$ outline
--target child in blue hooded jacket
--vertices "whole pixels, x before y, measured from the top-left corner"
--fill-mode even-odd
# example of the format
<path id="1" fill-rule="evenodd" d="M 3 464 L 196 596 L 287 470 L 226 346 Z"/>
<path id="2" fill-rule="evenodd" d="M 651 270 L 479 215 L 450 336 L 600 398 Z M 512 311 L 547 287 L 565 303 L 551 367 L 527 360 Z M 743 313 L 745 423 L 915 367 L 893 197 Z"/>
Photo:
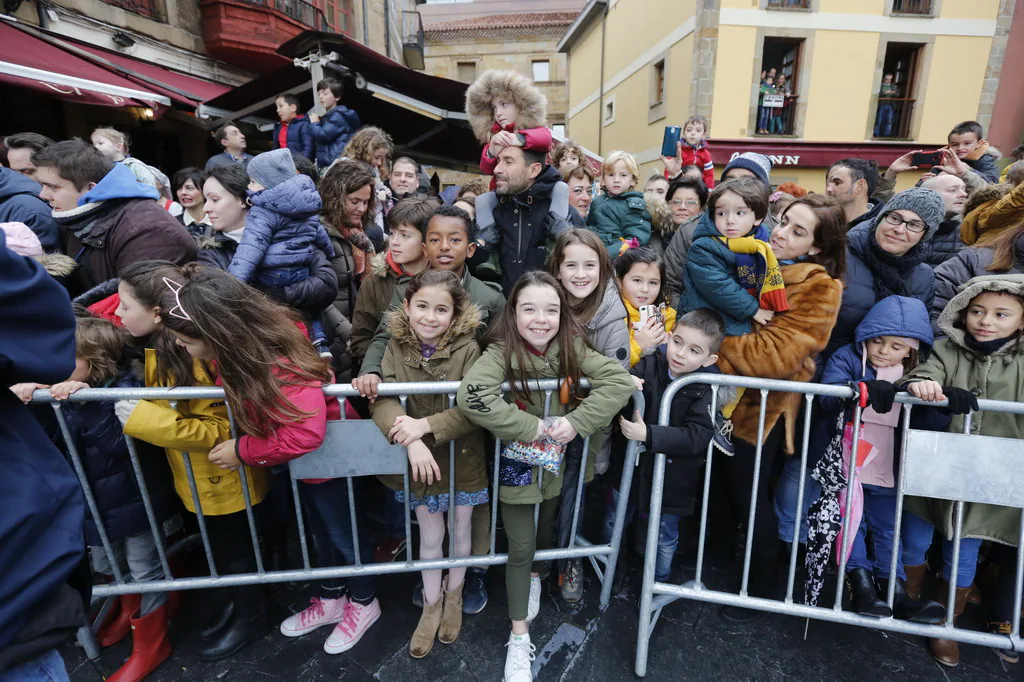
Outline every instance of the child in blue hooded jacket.
<path id="1" fill-rule="evenodd" d="M 250 163 L 247 169 L 250 179 L 248 201 L 250 205 L 240 243 L 228 268 L 231 274 L 248 283 L 259 283 L 274 299 L 273 291 L 302 281 L 309 277 L 319 249 L 330 259 L 334 257 L 334 250 L 327 233 L 317 216 L 321 208 L 321 199 L 313 182 L 308 176 L 298 174 L 290 151 L 285 148 L 259 154 Z"/>
<path id="2" fill-rule="evenodd" d="M 910 596 L 918 594 L 925 575 L 925 566 L 904 566 L 898 554 L 896 587 L 892 611 L 881 594 L 887 594 L 891 565 L 897 497 L 895 487 L 897 433 L 902 405 L 893 406 L 895 391 L 894 383 L 917 366 L 921 352 L 927 354 L 934 342 L 928 310 L 919 299 L 893 295 L 879 301 L 856 328 L 854 342 L 838 349 L 826 365 L 821 382 L 834 385 L 865 384 L 870 404 L 863 410 L 857 457 L 856 479 L 863 492 L 862 509 L 855 505 L 851 528 L 857 532 L 852 542 L 842 542 L 849 552 L 845 575 L 853 598 L 853 609 L 863 615 L 883 618 L 892 616 L 917 622 L 936 623 L 942 620 L 945 611 L 935 602 L 919 602 Z M 843 443 L 844 471 L 848 471 L 852 437 L 852 409 L 847 407 L 845 418 L 846 430 Z M 820 396 L 816 399 L 827 414 L 836 414 L 848 404 L 841 398 Z M 913 412 L 915 417 L 926 416 L 922 408 Z M 938 429 L 942 425 L 914 424 Z M 870 553 L 867 548 L 868 537 L 873 547 Z"/>

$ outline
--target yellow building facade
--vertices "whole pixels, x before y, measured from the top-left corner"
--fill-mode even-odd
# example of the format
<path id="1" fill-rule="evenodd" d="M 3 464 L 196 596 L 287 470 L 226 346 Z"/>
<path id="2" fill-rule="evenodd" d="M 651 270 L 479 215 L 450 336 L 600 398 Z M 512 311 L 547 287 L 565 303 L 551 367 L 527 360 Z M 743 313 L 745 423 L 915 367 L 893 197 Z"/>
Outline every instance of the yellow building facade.
<path id="1" fill-rule="evenodd" d="M 813 191 L 823 191 L 826 168 L 834 161 L 848 156 L 877 160 L 882 168 L 905 151 L 943 146 L 951 127 L 966 119 L 989 123 L 1015 0 L 657 0 L 591 0 L 558 45 L 568 58 L 568 136 L 599 155 L 621 148 L 635 153 L 645 175 L 662 169 L 659 157 L 664 127 L 683 124 L 690 115 L 701 114 L 710 120 L 711 148 L 718 173 L 732 156 L 743 151 L 758 151 L 774 158 L 773 184 L 791 180 Z M 767 130 L 760 127 L 762 70 L 787 75 L 783 108 L 772 111 Z M 895 88 L 881 94 L 884 75 L 891 73 Z"/>

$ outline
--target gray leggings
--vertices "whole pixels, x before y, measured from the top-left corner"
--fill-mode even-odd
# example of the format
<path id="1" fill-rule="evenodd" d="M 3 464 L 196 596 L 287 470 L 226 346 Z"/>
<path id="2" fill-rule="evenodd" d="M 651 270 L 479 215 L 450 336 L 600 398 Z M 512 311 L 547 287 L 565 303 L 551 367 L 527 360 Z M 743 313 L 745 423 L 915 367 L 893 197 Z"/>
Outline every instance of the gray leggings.
<path id="1" fill-rule="evenodd" d="M 502 516 L 509 547 L 506 571 L 506 585 L 508 597 L 510 619 L 514 621 L 524 621 L 527 617 L 531 571 L 543 574 L 545 567 L 545 562 L 533 562 L 536 549 L 551 549 L 554 545 L 555 523 L 559 505 L 559 498 L 555 497 L 541 502 L 538 527 L 534 525 L 534 505 L 501 503 Z"/>
<path id="2" fill-rule="evenodd" d="M 164 577 L 152 533 L 148 531 L 138 535 L 130 536 L 110 543 L 118 565 L 122 571 L 127 570 L 132 580 L 138 582 L 157 580 Z M 102 546 L 90 547 L 91 563 L 94 572 L 107 575 L 113 574 L 110 562 Z M 165 592 L 151 592 L 142 594 L 140 617 L 154 611 L 166 602 L 167 596 Z"/>

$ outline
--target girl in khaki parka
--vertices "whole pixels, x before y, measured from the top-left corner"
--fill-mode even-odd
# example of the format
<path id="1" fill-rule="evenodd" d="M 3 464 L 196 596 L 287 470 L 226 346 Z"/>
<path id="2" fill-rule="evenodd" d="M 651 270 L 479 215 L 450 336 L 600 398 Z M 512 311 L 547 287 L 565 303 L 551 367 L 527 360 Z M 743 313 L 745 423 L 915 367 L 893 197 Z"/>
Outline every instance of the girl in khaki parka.
<path id="1" fill-rule="evenodd" d="M 371 406 L 372 418 L 388 439 L 407 448 L 411 473 L 409 506 L 415 510 L 420 532 L 420 559 L 441 559 L 446 528 L 445 513 L 455 512 L 455 556 L 470 556 L 472 507 L 489 502 L 483 433 L 455 407 L 449 407 L 448 395 L 409 395 L 404 409 L 397 398 L 380 396 Z M 426 270 L 413 277 L 406 290 L 402 309 L 389 312 L 386 319 L 391 337 L 382 364 L 384 382 L 431 382 L 460 380 L 480 355 L 475 329 L 480 326 L 480 315 L 455 274 L 448 271 Z M 460 633 L 462 617 L 462 593 L 466 568 L 451 568 L 443 593 L 441 570 L 423 570 L 424 604 L 422 616 L 410 642 L 410 655 L 419 659 L 430 653 L 436 636 L 444 644 L 454 643 Z M 383 476 L 380 480 L 393 490 L 397 501 L 404 502 L 403 476 Z M 455 441 L 455 499 L 450 501 L 450 442 Z"/>

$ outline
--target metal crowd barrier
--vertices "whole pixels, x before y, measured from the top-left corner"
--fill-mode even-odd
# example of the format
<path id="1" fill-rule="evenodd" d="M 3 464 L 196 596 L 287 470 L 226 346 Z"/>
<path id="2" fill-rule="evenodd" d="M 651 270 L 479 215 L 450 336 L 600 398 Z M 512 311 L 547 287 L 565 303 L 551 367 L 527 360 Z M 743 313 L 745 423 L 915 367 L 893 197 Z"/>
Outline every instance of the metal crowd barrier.
<path id="1" fill-rule="evenodd" d="M 665 392 L 660 410 L 659 424 L 668 425 L 673 396 L 681 389 L 694 383 L 712 386 L 712 414 L 717 408 L 719 387 L 743 387 L 761 394 L 751 498 L 739 594 L 709 588 L 702 583 L 712 469 L 716 458 L 724 457 L 709 444 L 705 469 L 695 578 L 681 585 L 655 581 L 655 566 L 667 455 L 656 452 L 641 595 L 635 671 L 638 676 L 646 676 L 650 638 L 663 608 L 679 598 L 922 636 L 1016 651 L 1023 649 L 1019 617 L 1015 616 L 1010 636 L 956 628 L 952 625 L 956 579 L 950 580 L 945 624 L 929 625 L 891 618 L 877 619 L 842 609 L 847 552 L 840 552 L 834 607 L 812 606 L 795 602 L 793 597 L 804 496 L 813 398 L 820 395 L 854 400 L 859 392 L 849 387 L 721 375 L 691 374 L 672 383 Z M 906 406 L 902 413 L 903 442 L 896 488 L 897 498 L 890 576 L 896 576 L 905 495 L 955 501 L 952 567 L 958 566 L 965 503 L 980 503 L 1022 508 L 1013 613 L 1020 615 L 1024 580 L 1024 457 L 1024 440 L 971 435 L 972 415 L 965 415 L 962 435 L 910 429 L 910 415 L 914 405 L 943 406 L 947 403 L 927 403 L 902 392 L 895 401 Z M 801 468 L 785 595 L 782 601 L 748 595 L 755 514 L 775 511 L 756 509 L 757 482 L 762 474 L 762 442 L 764 437 L 766 400 L 770 391 L 804 394 L 803 443 L 800 454 Z M 1024 403 L 978 399 L 979 412 L 1000 412 L 1024 415 Z M 853 495 L 849 493 L 857 457 L 852 455 L 846 477 L 848 491 L 841 538 L 849 537 Z M 857 450 L 862 408 L 854 403 L 852 452 Z M 881 595 L 893 608 L 895 580 L 890 580 L 887 595 Z M 933 541 L 940 537 L 943 531 L 937 527 Z M 834 549 L 830 562 L 837 560 Z"/>
<path id="2" fill-rule="evenodd" d="M 299 582 L 364 575 L 380 575 L 507 563 L 507 554 L 496 553 L 496 539 L 501 441 L 495 442 L 490 517 L 490 547 L 487 555 L 454 558 L 454 515 L 449 514 L 449 558 L 414 561 L 409 502 L 410 478 L 406 448 L 389 443 L 372 420 L 346 420 L 345 400 L 359 395 L 351 385 L 337 384 L 324 387 L 324 394 L 340 399 L 342 420 L 328 422 L 325 440 L 318 449 L 288 463 L 303 568 L 277 571 L 265 570 L 245 465 L 239 469 L 248 525 L 257 572 L 225 575 L 217 571 L 189 453 L 182 454 L 209 572 L 209 576 L 173 578 L 168 559 L 169 553 L 160 521 L 156 517 L 133 437 L 124 436 L 164 575 L 162 580 L 135 582 L 121 572 L 77 448 L 70 436 L 60 401 L 54 400 L 47 389 L 34 392 L 33 403 L 51 403 L 71 460 L 112 569 L 114 582 L 93 586 L 94 601 L 120 595 L 286 582 Z M 306 479 L 346 478 L 354 538 L 359 538 L 353 477 L 399 474 L 404 478 L 406 549 L 406 560 L 383 563 L 365 562 L 355 541 L 355 566 L 313 567 L 306 538 L 304 516 L 297 482 Z M 602 584 L 600 602 L 603 609 L 610 600 L 634 467 L 624 465 L 611 542 L 593 543 L 578 535 L 589 439 L 585 439 L 568 547 L 536 551 L 536 560 L 588 558 Z M 69 396 L 68 402 L 107 402 L 119 400 L 146 400 L 225 399 L 222 388 L 185 387 L 181 388 L 83 389 Z M 460 382 L 381 383 L 378 395 L 399 398 L 404 408 L 409 395 L 446 394 L 453 407 Z M 107 603 L 91 628 L 84 627 L 78 638 L 90 659 L 99 658 L 99 648 L 95 640 Z M 558 393 L 559 380 L 529 381 L 530 389 L 545 393 L 545 417 L 549 414 L 552 396 Z M 450 500 L 455 500 L 455 440 L 449 446 Z M 639 442 L 629 441 L 624 461 L 635 461 Z M 643 394 L 634 391 L 634 408 L 644 412 Z M 232 437 L 238 437 L 238 430 L 229 408 Z M 502 389 L 508 393 L 512 388 L 507 382 Z M 535 506 L 535 523 L 540 510 Z M 584 378 L 580 387 L 589 386 Z"/>

